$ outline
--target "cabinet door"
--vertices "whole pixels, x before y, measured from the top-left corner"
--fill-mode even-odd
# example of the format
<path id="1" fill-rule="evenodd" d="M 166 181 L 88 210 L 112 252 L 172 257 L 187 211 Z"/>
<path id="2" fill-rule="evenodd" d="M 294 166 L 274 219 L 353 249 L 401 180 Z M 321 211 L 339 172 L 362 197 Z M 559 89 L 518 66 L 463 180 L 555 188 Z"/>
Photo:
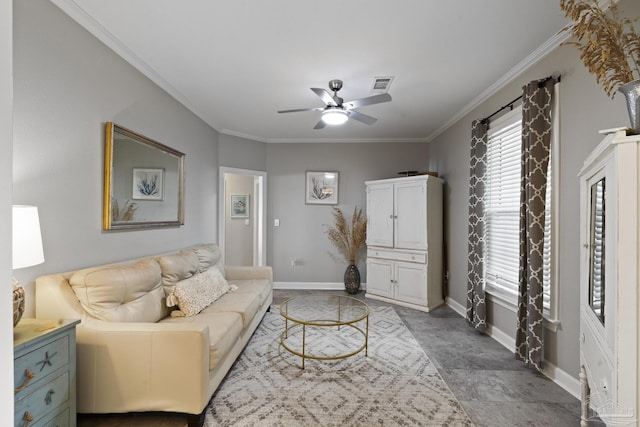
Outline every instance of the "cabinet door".
<path id="1" fill-rule="evenodd" d="M 381 259 L 369 258 L 367 261 L 367 292 L 372 294 L 390 298 L 393 298 L 392 274 L 392 261 Z"/>
<path id="2" fill-rule="evenodd" d="M 393 215 L 393 184 L 374 184 L 367 187 L 367 234 L 366 241 L 367 245 L 372 246 L 393 247 L 393 226 L 394 222 Z"/>
<path id="3" fill-rule="evenodd" d="M 394 279 L 396 282 L 396 298 L 397 300 L 420 305 L 427 305 L 427 282 L 426 265 L 413 263 L 401 262 L 396 262 L 394 266 Z"/>
<path id="4" fill-rule="evenodd" d="M 398 183 L 395 185 L 394 198 L 395 234 L 394 244 L 396 248 L 427 250 L 427 220 L 426 209 L 427 205 L 426 198 L 426 181 L 419 181 L 417 182 Z"/>

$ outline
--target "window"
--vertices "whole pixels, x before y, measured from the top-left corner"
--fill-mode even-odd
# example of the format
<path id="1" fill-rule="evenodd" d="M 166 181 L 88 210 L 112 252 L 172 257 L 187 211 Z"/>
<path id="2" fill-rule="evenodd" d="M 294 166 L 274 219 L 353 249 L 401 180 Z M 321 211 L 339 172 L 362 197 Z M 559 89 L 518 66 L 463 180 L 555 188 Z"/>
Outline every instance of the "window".
<path id="1" fill-rule="evenodd" d="M 499 302 L 515 310 L 517 306 L 519 257 L 519 229 L 522 111 L 520 107 L 512 111 L 491 123 L 488 133 L 487 152 L 487 165 L 485 199 L 486 224 L 485 233 L 485 274 L 486 292 L 490 294 Z M 544 294 L 543 301 L 545 318 L 554 322 L 557 317 L 555 279 L 555 231 L 554 226 L 557 213 L 555 208 L 557 199 L 557 175 L 554 169 L 558 157 L 557 142 L 557 120 L 554 119 L 551 154 L 548 169 L 548 178 L 546 198 L 543 281 Z"/>
<path id="2" fill-rule="evenodd" d="M 517 108 L 491 124 L 488 134 L 487 151 L 487 167 L 485 197 L 486 224 L 485 233 L 485 280 L 488 292 L 517 306 L 519 258 L 519 227 L 521 140 L 521 108 Z"/>

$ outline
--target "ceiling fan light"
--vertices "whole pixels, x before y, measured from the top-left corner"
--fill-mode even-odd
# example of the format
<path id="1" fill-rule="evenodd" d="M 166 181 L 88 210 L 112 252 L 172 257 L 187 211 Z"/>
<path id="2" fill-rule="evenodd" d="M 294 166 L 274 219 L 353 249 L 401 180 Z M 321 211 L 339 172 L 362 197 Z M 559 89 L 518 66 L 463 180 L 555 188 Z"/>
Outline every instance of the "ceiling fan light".
<path id="1" fill-rule="evenodd" d="M 335 108 L 331 109 L 328 109 L 322 112 L 322 121 L 328 125 L 340 125 L 345 123 L 348 119 L 348 115 L 346 111 L 342 109 Z"/>

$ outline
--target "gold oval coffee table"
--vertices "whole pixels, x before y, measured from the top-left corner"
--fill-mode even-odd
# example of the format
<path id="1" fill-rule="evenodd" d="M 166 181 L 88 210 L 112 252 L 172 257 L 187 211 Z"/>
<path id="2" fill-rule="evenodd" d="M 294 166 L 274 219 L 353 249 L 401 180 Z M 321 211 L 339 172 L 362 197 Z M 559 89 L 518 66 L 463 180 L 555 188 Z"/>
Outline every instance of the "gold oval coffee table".
<path id="1" fill-rule="evenodd" d="M 284 302 L 280 307 L 280 313 L 285 319 L 285 329 L 280 336 L 281 345 L 289 352 L 302 358 L 302 369 L 304 369 L 305 359 L 324 360 L 335 360 L 348 358 L 365 350 L 365 356 L 368 356 L 368 332 L 370 308 L 367 304 L 358 299 L 343 295 L 325 294 L 311 294 L 292 297 Z M 356 343 L 357 348 L 349 348 L 343 353 L 332 355 L 313 354 L 308 352 L 306 346 L 307 328 L 337 328 L 338 333 L 343 330 L 351 332 L 355 331 L 364 337 L 364 344 Z M 295 349 L 287 341 L 294 328 L 301 328 L 301 346 Z M 365 322 L 364 328 L 358 325 L 359 322 Z"/>

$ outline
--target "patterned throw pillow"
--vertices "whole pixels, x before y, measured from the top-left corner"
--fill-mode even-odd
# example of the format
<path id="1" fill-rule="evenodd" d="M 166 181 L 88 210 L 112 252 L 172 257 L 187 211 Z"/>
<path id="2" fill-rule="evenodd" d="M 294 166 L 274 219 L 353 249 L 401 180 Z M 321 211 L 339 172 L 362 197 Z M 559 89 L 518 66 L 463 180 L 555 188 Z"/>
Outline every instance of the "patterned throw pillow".
<path id="1" fill-rule="evenodd" d="M 230 290 L 230 286 L 225 279 L 216 268 L 211 268 L 187 279 L 180 281 L 176 284 L 172 294 L 167 299 L 167 306 L 171 307 L 177 305 L 179 309 L 171 312 L 171 316 L 176 317 L 194 316 Z"/>

